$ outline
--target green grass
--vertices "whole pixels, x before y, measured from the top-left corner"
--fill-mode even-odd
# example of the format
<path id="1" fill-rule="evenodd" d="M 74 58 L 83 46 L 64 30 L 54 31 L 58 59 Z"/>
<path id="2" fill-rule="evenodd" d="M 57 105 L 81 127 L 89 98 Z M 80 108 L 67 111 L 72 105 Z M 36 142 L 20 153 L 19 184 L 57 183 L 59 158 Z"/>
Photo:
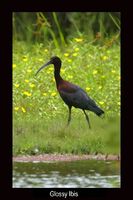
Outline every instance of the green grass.
<path id="1" fill-rule="evenodd" d="M 30 154 L 35 155 L 33 154 L 48 153 L 66 153 L 79 154 L 98 153 L 102 153 L 104 154 L 109 153 L 118 154 L 119 152 L 120 139 L 119 132 L 119 126 L 120 126 L 118 117 L 116 118 L 108 118 L 100 119 L 93 115 L 94 114 L 90 115 L 91 125 L 92 123 L 92 129 L 90 130 L 86 121 L 85 120 L 84 115 L 79 113 L 79 118 L 73 117 L 71 124 L 68 128 L 66 125 L 66 118 L 59 118 L 52 120 L 47 121 L 45 118 L 43 120 L 37 121 L 33 118 L 33 121 L 25 122 L 27 121 L 19 121 L 15 120 L 14 125 L 14 146 L 13 151 L 14 155 L 21 154 Z"/>
<path id="2" fill-rule="evenodd" d="M 77 154 L 100 153 L 112 153 L 116 154 L 120 152 L 120 124 L 119 120 L 120 116 L 120 47 L 112 38 L 102 42 L 102 45 L 95 45 L 87 40 L 87 36 L 82 35 L 80 38 L 72 38 L 64 49 L 53 49 L 53 43 L 52 42 L 45 46 L 41 43 L 37 43 L 32 45 L 21 42 L 14 41 L 13 50 L 13 129 L 13 151 L 14 155 L 22 154 L 51 153 L 72 153 Z M 53 54 L 58 56 L 63 60 L 61 74 L 63 78 L 69 81 L 81 86 L 97 103 L 105 112 L 105 119 L 100 119 L 92 113 L 90 113 L 90 119 L 92 126 L 91 131 L 88 127 L 83 112 L 78 109 L 72 109 L 72 120 L 70 127 L 66 127 L 68 114 L 68 110 L 66 106 L 59 96 L 56 89 L 53 74 L 53 66 L 50 66 L 39 73 L 37 77 L 34 76 L 36 72 Z"/>

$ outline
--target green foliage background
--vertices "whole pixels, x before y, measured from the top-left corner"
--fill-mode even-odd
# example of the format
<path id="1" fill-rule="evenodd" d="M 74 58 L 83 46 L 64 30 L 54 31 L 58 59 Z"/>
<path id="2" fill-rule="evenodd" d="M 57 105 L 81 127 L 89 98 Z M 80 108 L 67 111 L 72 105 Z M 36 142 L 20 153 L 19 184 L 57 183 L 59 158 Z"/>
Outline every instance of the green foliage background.
<path id="1" fill-rule="evenodd" d="M 14 154 L 27 153 L 35 153 L 35 149 L 40 153 L 51 153 L 55 152 L 66 153 L 87 153 L 91 152 L 114 153 L 119 153 L 119 144 L 120 134 L 119 129 L 120 123 L 119 119 L 120 115 L 120 43 L 119 39 L 120 35 L 120 13 L 78 13 L 14 13 L 13 16 L 13 89 L 13 109 L 14 141 Z M 105 112 L 105 119 L 101 120 L 92 113 L 90 113 L 91 122 L 93 126 L 93 130 L 88 130 L 83 114 L 79 109 L 72 109 L 72 123 L 69 128 L 65 127 L 68 115 L 67 107 L 60 98 L 56 89 L 53 74 L 53 65 L 40 72 L 36 78 L 35 73 L 41 65 L 48 61 L 50 57 L 55 55 L 60 56 L 62 63 L 61 76 L 67 80 L 81 86 L 97 103 Z"/>

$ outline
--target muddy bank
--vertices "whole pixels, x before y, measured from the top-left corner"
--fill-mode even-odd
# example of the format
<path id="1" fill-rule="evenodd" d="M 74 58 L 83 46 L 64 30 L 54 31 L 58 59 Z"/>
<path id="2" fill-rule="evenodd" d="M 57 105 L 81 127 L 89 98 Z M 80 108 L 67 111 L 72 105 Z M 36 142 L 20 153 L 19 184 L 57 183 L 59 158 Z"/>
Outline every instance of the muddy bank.
<path id="1" fill-rule="evenodd" d="M 57 154 L 45 154 L 41 155 L 37 155 L 27 156 L 29 155 L 21 156 L 15 156 L 13 157 L 13 161 L 18 162 L 39 162 L 56 161 L 67 161 L 84 160 L 88 160 L 92 159 L 97 160 L 120 160 L 120 156 L 118 155 L 104 155 L 100 154 L 94 155 L 80 155 L 64 154 L 65 155 Z"/>

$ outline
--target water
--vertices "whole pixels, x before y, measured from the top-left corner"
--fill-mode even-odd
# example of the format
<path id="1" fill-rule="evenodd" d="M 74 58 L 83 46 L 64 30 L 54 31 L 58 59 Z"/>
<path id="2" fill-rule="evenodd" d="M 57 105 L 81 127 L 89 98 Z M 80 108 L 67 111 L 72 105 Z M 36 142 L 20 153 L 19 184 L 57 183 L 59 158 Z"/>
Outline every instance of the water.
<path id="1" fill-rule="evenodd" d="M 13 165 L 13 188 L 119 188 L 120 186 L 120 165 L 119 161 L 106 161 L 86 160 L 80 160 L 82 161 L 62 162 L 34 162 L 36 163 L 30 162 L 14 162 Z"/>

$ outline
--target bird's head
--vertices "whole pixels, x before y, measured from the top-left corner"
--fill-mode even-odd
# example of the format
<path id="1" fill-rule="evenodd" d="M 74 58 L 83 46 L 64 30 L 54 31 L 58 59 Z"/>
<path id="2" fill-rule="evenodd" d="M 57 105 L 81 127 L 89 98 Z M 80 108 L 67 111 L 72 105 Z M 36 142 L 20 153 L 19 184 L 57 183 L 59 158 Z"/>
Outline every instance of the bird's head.
<path id="1" fill-rule="evenodd" d="M 38 70 L 35 75 L 37 75 L 39 71 L 40 71 L 47 66 L 51 64 L 53 64 L 55 68 L 60 68 L 61 66 L 61 59 L 59 57 L 55 56 L 54 57 L 50 57 L 52 58 L 45 64 L 40 68 Z"/>
<path id="2" fill-rule="evenodd" d="M 50 60 L 51 64 L 57 65 L 61 65 L 61 59 L 59 57 L 55 56 L 53 56 L 53 58 L 52 56 Z"/>

